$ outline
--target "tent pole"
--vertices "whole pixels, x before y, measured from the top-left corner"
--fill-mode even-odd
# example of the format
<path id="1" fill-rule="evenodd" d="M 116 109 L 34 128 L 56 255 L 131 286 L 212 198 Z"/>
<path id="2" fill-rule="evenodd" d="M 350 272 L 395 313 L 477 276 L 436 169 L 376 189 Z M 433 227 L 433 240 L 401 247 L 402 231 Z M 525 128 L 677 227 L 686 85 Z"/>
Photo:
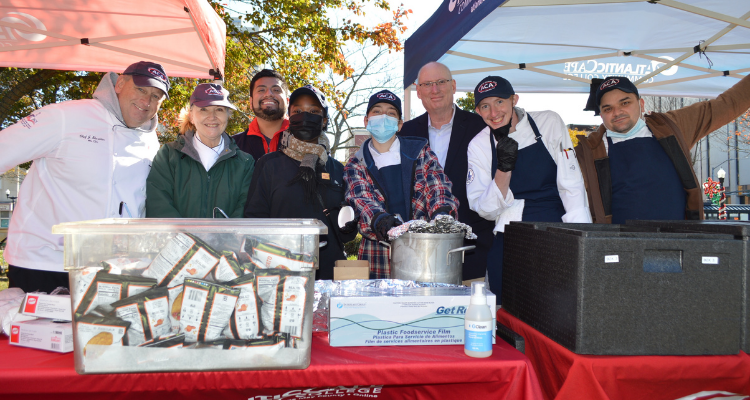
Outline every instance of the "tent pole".
<path id="1" fill-rule="evenodd" d="M 635 82 L 633 83 L 637 86 L 641 85 L 644 82 L 676 64 L 680 64 L 684 60 L 688 58 L 694 54 L 694 51 L 687 51 L 686 53 L 674 60 L 663 65 Z M 700 43 L 699 48 L 704 51 L 709 45 L 722 37 L 736 27 L 736 25 L 730 25 L 723 29 L 708 39 Z M 741 17 L 743 21 L 750 17 L 750 11 Z M 665 3 L 660 3 L 673 6 L 678 3 L 670 0 L 669 4 Z M 685 11 L 694 12 L 693 10 L 684 9 Z"/>
<path id="2" fill-rule="evenodd" d="M 224 70 L 220 71 L 216 64 L 215 64 L 208 47 L 203 37 L 202 36 L 200 41 L 213 68 L 212 69 L 220 74 L 221 74 L 221 83 L 223 86 L 223 82 L 224 76 L 223 78 Z M 184 7 L 185 13 L 186 11 L 193 25 L 193 26 L 197 32 L 201 32 L 201 31 L 196 22 L 193 14 L 188 7 Z"/>
<path id="3" fill-rule="evenodd" d="M 404 111 L 403 120 L 406 121 L 410 120 L 411 114 L 411 87 L 414 85 L 410 85 L 410 86 L 404 89 Z"/>
<path id="4" fill-rule="evenodd" d="M 750 28 L 750 24 L 745 16 L 738 18 L 732 17 L 721 13 L 713 12 L 709 10 L 693 6 L 680 2 L 672 0 L 659 0 L 659 4 L 668 6 L 688 12 L 731 24 Z"/>

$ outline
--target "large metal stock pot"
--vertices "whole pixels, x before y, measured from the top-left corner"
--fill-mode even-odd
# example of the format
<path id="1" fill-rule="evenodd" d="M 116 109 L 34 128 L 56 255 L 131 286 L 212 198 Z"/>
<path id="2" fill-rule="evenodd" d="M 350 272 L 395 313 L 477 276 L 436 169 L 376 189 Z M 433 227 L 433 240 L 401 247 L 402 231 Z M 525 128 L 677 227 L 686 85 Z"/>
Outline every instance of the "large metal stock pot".
<path id="1" fill-rule="evenodd" d="M 419 233 L 407 232 L 395 240 L 391 244 L 380 242 L 390 248 L 391 258 L 391 278 L 424 282 L 436 282 L 462 285 L 462 268 L 465 251 L 472 250 L 475 246 L 463 246 L 464 233 Z"/>

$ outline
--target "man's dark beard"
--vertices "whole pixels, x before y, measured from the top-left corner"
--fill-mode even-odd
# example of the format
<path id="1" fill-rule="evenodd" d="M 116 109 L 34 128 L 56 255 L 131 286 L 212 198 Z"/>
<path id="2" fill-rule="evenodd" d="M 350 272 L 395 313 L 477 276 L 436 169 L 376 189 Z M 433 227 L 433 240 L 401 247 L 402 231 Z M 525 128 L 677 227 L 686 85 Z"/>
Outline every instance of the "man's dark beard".
<path id="1" fill-rule="evenodd" d="M 283 118 L 287 111 L 281 108 L 280 106 L 277 110 L 273 111 L 261 108 L 262 107 L 253 107 L 253 112 L 257 117 L 267 121 L 277 121 Z M 263 101 L 262 99 L 259 103 Z"/>

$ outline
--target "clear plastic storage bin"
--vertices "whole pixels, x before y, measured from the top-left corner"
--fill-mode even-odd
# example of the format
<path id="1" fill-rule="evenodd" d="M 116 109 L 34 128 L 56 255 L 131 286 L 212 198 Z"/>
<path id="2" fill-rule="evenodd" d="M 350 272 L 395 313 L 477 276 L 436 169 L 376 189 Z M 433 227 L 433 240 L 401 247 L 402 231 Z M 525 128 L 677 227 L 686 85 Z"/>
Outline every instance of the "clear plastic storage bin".
<path id="1" fill-rule="evenodd" d="M 318 265 L 319 235 L 327 233 L 327 227 L 316 219 L 104 219 L 59 224 L 53 227 L 53 233 L 64 235 L 64 266 L 69 273 L 73 314 L 75 346 L 74 353 L 76 371 L 81 374 L 162 371 L 304 369 L 310 365 L 315 270 Z"/>

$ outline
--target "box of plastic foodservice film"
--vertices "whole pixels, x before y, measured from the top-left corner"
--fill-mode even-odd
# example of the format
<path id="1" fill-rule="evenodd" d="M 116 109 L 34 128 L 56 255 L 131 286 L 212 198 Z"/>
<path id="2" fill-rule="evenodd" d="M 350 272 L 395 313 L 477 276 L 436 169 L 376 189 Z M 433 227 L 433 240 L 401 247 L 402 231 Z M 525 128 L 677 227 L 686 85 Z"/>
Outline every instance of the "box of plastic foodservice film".
<path id="1" fill-rule="evenodd" d="M 38 319 L 29 321 L 15 322 L 11 324 L 10 344 L 19 346 L 64 353 L 74 351 L 72 322 L 55 321 L 48 319 Z"/>
<path id="2" fill-rule="evenodd" d="M 72 321 L 71 308 L 71 300 L 69 295 L 50 295 L 39 293 L 27 293 L 25 296 L 20 308 L 20 313 L 30 316 L 60 320 Z"/>
<path id="3" fill-rule="evenodd" d="M 69 273 L 73 321 L 75 369 L 79 374 L 132 372 L 303 369 L 310 365 L 315 270 L 318 266 L 319 236 L 328 232 L 326 226 L 316 219 L 106 219 L 58 224 L 53 227 L 53 233 L 64 235 L 64 267 Z"/>
<path id="4" fill-rule="evenodd" d="M 471 289 L 467 287 L 427 287 L 406 289 L 387 294 L 362 292 L 356 293 L 335 293 L 331 295 L 329 309 L 329 345 L 336 347 L 359 346 L 430 345 L 462 345 L 464 341 L 464 316 L 470 303 Z M 487 291 L 487 301 L 493 316 L 493 326 L 495 325 L 496 305 L 496 295 Z M 495 329 L 493 328 L 493 343 L 495 343 Z"/>

